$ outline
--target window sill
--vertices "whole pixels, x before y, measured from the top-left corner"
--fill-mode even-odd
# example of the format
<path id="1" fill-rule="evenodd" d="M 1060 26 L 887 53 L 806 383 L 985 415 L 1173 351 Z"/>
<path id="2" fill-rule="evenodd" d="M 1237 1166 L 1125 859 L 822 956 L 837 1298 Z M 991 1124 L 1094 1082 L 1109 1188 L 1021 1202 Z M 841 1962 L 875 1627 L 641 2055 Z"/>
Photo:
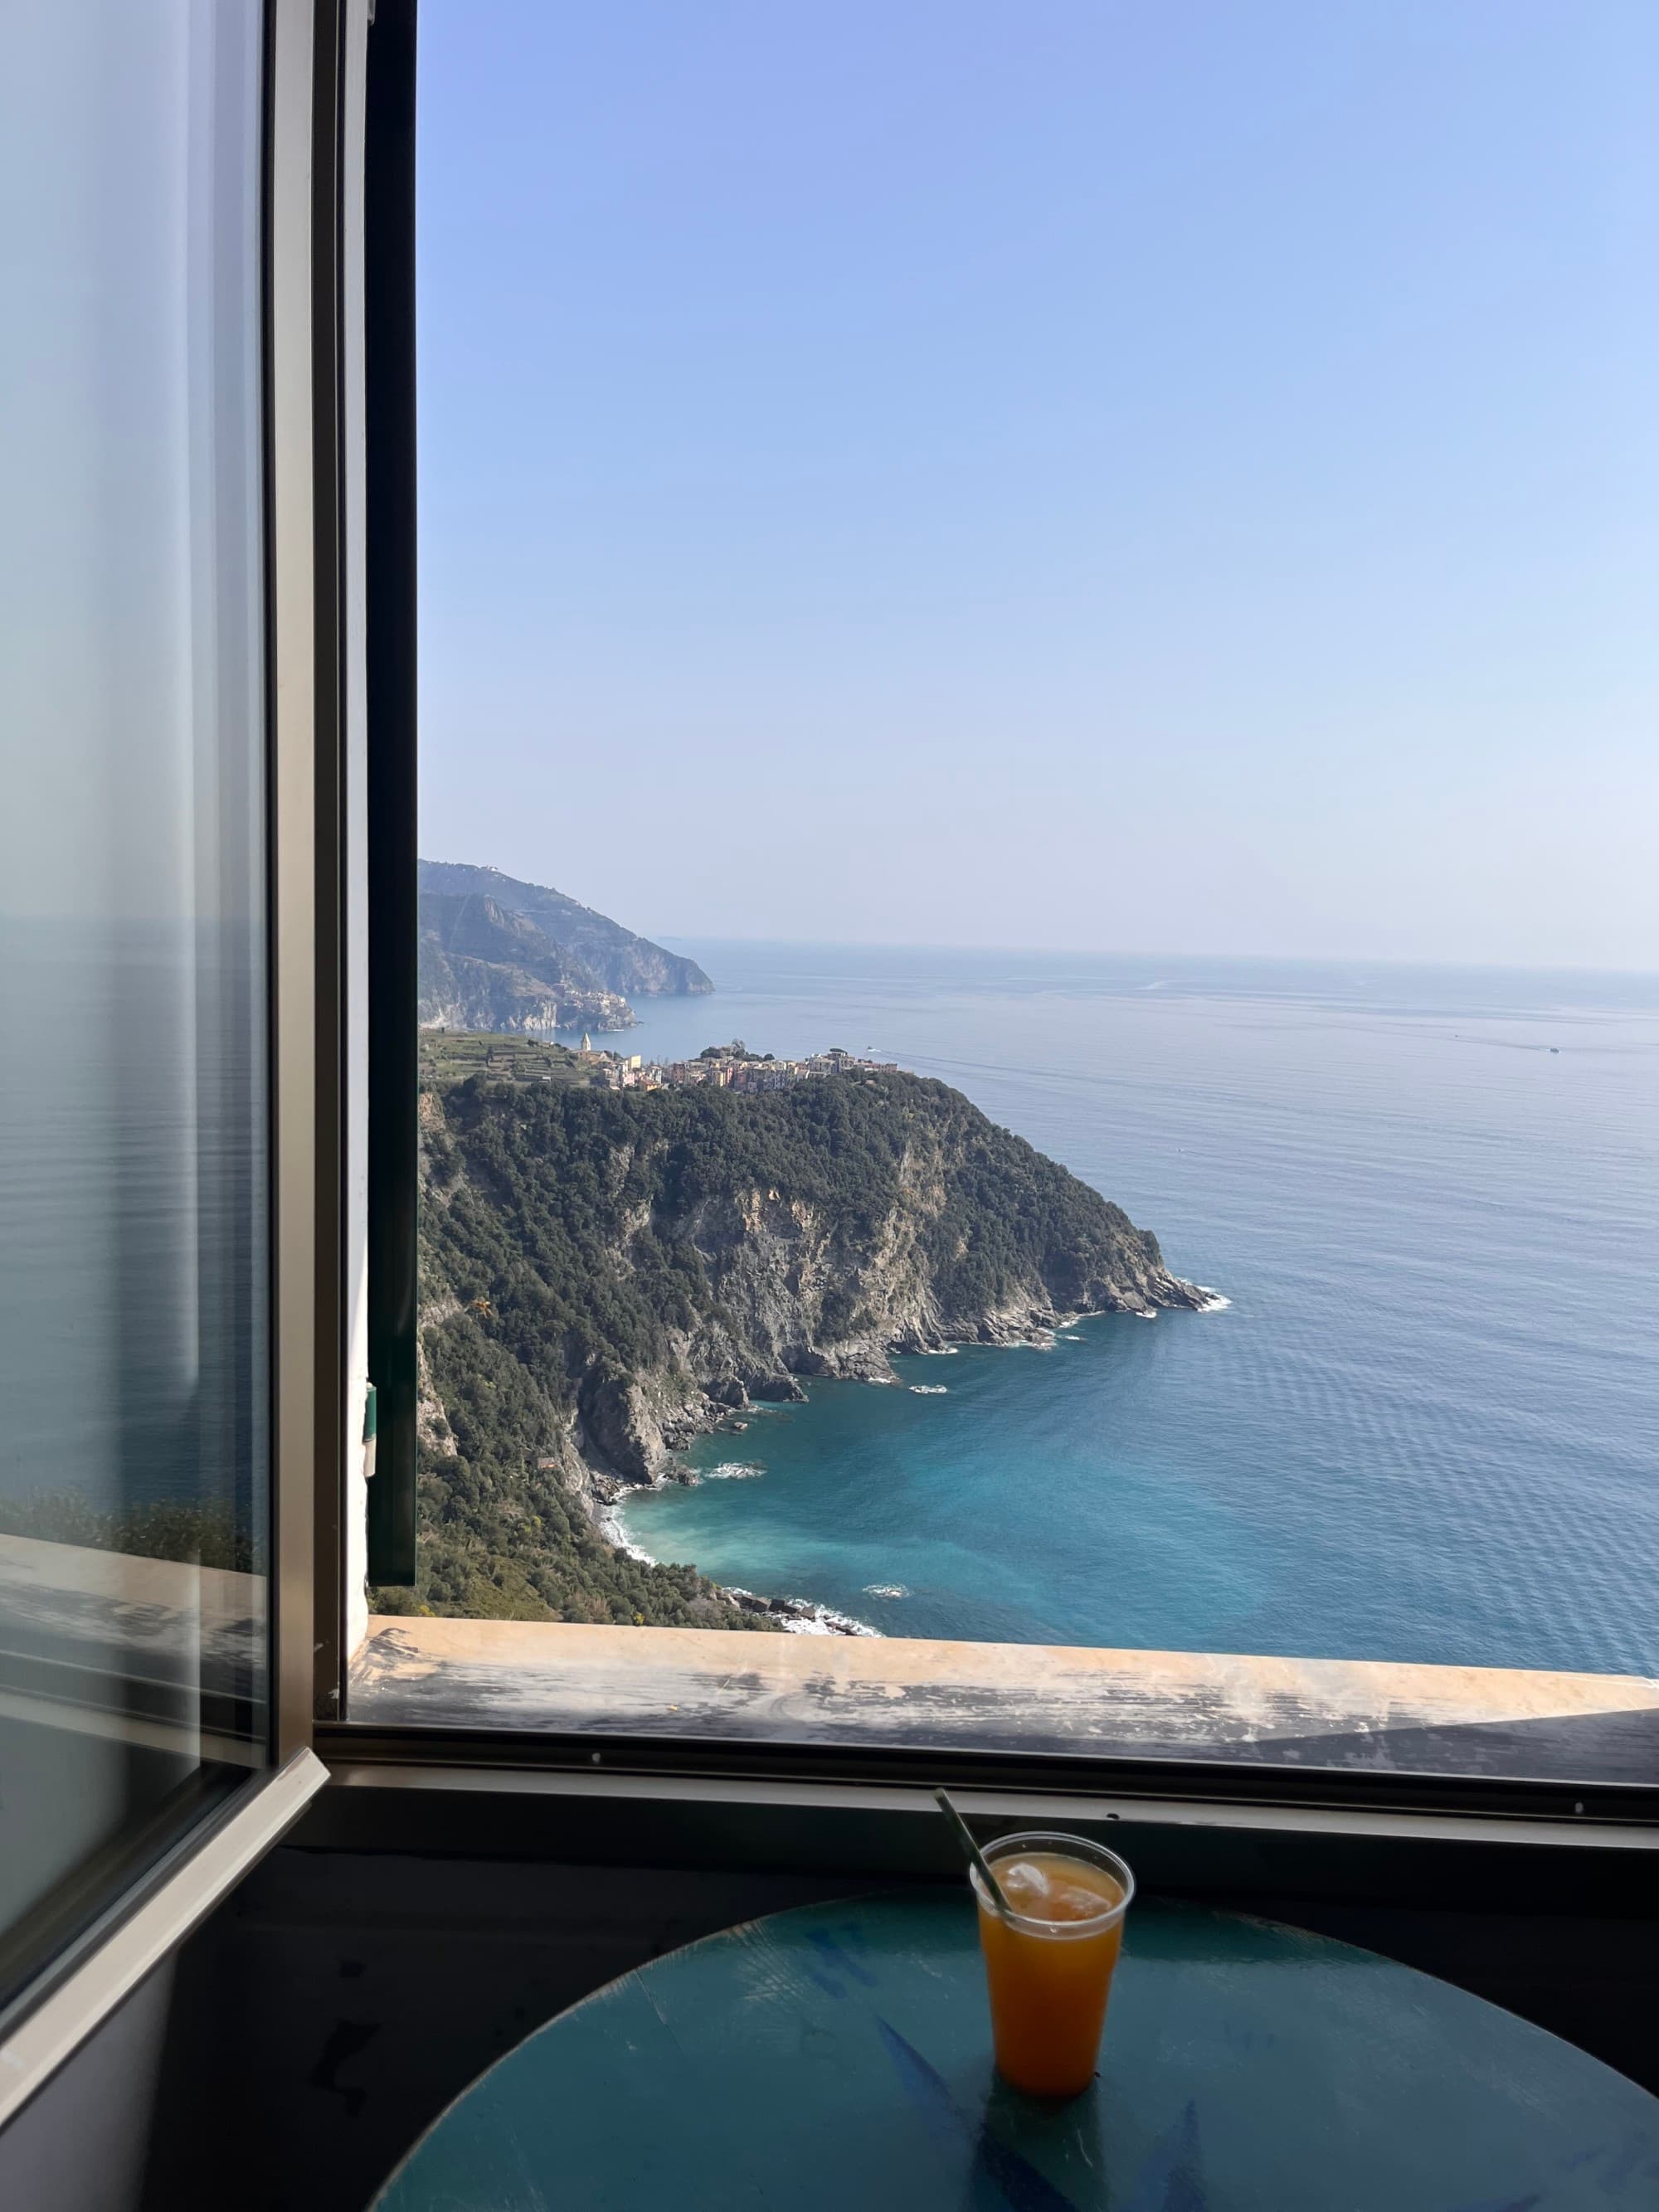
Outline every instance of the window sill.
<path id="1" fill-rule="evenodd" d="M 376 1729 L 507 1730 L 1107 1759 L 1231 1761 L 1255 1767 L 1640 1785 L 1659 1778 L 1659 1683 L 1631 1676 L 1220 1655 L 398 1617 L 374 1617 L 350 1671 L 349 1723 Z"/>

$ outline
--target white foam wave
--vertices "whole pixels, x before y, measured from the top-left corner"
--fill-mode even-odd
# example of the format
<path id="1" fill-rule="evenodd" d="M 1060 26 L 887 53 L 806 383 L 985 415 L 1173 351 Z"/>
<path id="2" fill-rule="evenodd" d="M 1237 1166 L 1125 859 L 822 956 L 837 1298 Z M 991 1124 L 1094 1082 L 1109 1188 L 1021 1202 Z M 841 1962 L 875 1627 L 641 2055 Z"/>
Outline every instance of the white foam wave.
<path id="1" fill-rule="evenodd" d="M 951 1344 L 926 1349 L 917 1356 L 935 1357 L 957 1356 L 960 1350 L 959 1346 Z"/>
<path id="2" fill-rule="evenodd" d="M 776 1626 L 785 1633 L 801 1635 L 840 1635 L 880 1638 L 881 1632 L 870 1625 L 828 1606 L 799 1599 L 789 1598 L 778 1601 L 793 1609 L 786 1614 L 774 1614 Z M 726 1585 L 732 1595 L 753 1600 L 757 1595 L 738 1585 Z"/>
<path id="3" fill-rule="evenodd" d="M 871 1625 L 829 1607 L 812 1605 L 803 1613 L 784 1619 L 780 1624 L 785 1632 L 789 1634 L 824 1636 L 834 1635 L 880 1638 L 881 1632 Z"/>
<path id="4" fill-rule="evenodd" d="M 898 1583 L 878 1583 L 864 1586 L 865 1593 L 885 1599 L 895 1600 L 906 1598 L 911 1594 L 908 1587 Z"/>
<path id="5" fill-rule="evenodd" d="M 912 1384 L 908 1387 L 912 1395 L 947 1395 L 947 1387 L 942 1384 L 935 1385 Z"/>
<path id="6" fill-rule="evenodd" d="M 712 1480 L 756 1479 L 762 1476 L 766 1470 L 757 1463 L 737 1462 L 725 1462 L 695 1472 L 691 1479 L 694 1484 Z"/>
<path id="7" fill-rule="evenodd" d="M 883 1632 L 872 1625 L 830 1607 L 791 1597 L 781 1601 L 793 1610 L 775 1617 L 777 1626 L 786 1633 L 799 1635 L 836 1635 L 880 1638 Z M 613 1503 L 602 1507 L 596 1517 L 600 1534 L 621 1553 L 642 1565 L 655 1566 L 661 1562 L 628 1536 L 618 1506 Z M 732 1464 L 728 1468 L 704 1470 L 704 1479 L 724 1473 L 730 1476 L 759 1474 L 763 1469 Z M 732 1584 L 727 1586 L 734 1596 L 754 1598 L 756 1594 Z M 909 1593 L 896 1585 L 883 1589 L 882 1595 L 905 1595 Z M 664 1487 L 660 1480 L 646 1487 Z"/>
<path id="8" fill-rule="evenodd" d="M 652 1566 L 660 1564 L 654 1556 L 632 1540 L 627 1533 L 618 1508 L 608 1505 L 599 1514 L 598 1522 L 601 1534 L 617 1549 L 638 1564 Z"/>
<path id="9" fill-rule="evenodd" d="M 1158 1310 L 1135 1310 L 1134 1317 L 1146 1322 L 1156 1322 L 1158 1317 Z"/>
<path id="10" fill-rule="evenodd" d="M 1203 1294 L 1203 1303 L 1197 1310 L 1203 1312 L 1215 1312 L 1229 1308 L 1233 1303 L 1227 1295 L 1202 1285 L 1195 1285 Z"/>

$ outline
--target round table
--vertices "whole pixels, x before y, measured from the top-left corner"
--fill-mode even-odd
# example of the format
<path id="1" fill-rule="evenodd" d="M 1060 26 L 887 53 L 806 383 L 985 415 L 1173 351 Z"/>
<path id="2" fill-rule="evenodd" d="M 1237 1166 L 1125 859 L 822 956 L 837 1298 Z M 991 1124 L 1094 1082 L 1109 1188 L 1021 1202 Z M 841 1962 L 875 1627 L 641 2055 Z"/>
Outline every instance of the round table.
<path id="1" fill-rule="evenodd" d="M 441 2117 L 385 2186 L 374 2212 L 1652 2212 L 1659 2203 L 1659 2100 L 1572 2046 L 1456 1988 L 1366 1952 L 1279 1925 L 1194 1909 L 1143 1903 L 1132 1911 L 1093 2091 L 1060 2109 L 1030 2103 L 995 2081 L 974 1911 L 965 1893 L 885 1896 L 783 1913 L 696 1943 L 627 1975 L 556 2018 L 489 2071 Z"/>

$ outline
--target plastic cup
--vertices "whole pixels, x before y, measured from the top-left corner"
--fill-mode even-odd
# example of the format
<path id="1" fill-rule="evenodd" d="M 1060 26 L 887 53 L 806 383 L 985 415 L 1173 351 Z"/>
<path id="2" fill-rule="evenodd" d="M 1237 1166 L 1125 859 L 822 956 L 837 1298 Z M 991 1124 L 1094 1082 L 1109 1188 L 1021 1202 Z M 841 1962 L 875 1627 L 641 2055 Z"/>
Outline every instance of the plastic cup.
<path id="1" fill-rule="evenodd" d="M 969 1871 L 978 1904 L 980 1938 L 986 1963 L 997 2069 L 1009 2084 L 1032 2096 L 1059 2100 L 1079 2095 L 1092 2080 L 1127 1910 L 1133 1894 L 1133 1874 L 1117 1855 L 1084 1838 L 1048 1832 L 1024 1832 L 1001 1838 L 984 1851 L 1014 1910 L 1012 1921 L 1002 1917 L 975 1869 Z"/>

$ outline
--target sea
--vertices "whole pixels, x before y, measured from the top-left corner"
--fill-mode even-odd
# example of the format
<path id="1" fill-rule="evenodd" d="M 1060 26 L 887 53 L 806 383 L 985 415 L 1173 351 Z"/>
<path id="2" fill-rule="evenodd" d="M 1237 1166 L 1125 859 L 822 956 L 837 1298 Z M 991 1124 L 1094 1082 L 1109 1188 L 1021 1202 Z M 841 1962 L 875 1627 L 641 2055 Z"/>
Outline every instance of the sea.
<path id="1" fill-rule="evenodd" d="M 1153 1230 L 1173 1270 L 1218 1294 L 1212 1311 L 1085 1319 L 1042 1348 L 970 1347 L 896 1361 L 897 1386 L 813 1382 L 805 1404 L 760 1410 L 684 1455 L 690 1480 L 629 1495 L 620 1531 L 640 1551 L 767 1595 L 787 1595 L 881 1635 L 1659 1673 L 1659 977 L 673 940 L 714 977 L 714 998 L 645 1002 L 625 1048 L 671 1058 L 731 1038 L 790 1056 L 836 1044 L 945 1080 Z"/>

